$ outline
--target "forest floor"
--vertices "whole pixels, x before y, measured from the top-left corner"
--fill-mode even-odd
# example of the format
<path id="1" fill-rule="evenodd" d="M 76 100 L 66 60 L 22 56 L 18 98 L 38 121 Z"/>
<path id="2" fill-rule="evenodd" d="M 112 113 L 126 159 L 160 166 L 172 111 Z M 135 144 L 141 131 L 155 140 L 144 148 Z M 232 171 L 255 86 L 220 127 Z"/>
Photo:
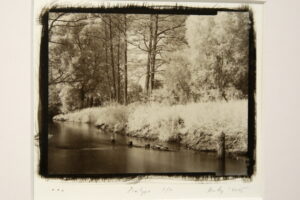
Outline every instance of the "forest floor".
<path id="1" fill-rule="evenodd" d="M 247 126 L 247 115 L 248 105 L 246 100 L 236 100 L 238 101 L 220 102 L 194 103 L 183 105 L 165 105 L 153 103 L 144 104 L 140 103 L 131 104 L 127 106 L 121 105 L 111 105 L 104 107 L 95 107 L 83 109 L 66 114 L 57 115 L 53 117 L 53 121 L 65 121 L 87 123 L 91 124 L 109 132 L 123 134 L 130 136 L 137 137 L 165 142 L 177 142 L 191 149 L 203 151 L 217 151 L 219 139 L 222 132 L 225 134 L 225 148 L 227 153 L 242 154 L 247 153 Z"/>

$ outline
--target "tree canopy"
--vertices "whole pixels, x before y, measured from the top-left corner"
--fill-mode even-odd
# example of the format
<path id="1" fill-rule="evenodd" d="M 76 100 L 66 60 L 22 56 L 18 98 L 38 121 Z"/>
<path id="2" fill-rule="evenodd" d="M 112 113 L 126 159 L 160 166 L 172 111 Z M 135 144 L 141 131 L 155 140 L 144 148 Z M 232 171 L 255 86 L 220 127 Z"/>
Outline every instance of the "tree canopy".
<path id="1" fill-rule="evenodd" d="M 211 16 L 151 14 L 102 14 L 49 13 L 49 107 L 53 113 L 66 112 L 92 106 L 99 106 L 106 102 L 117 102 L 121 104 L 126 104 L 138 101 L 153 101 L 164 98 L 167 103 L 183 103 L 221 99 L 247 98 L 248 68 L 248 40 L 249 18 L 248 13 L 226 12 L 220 12 L 215 16 Z"/>

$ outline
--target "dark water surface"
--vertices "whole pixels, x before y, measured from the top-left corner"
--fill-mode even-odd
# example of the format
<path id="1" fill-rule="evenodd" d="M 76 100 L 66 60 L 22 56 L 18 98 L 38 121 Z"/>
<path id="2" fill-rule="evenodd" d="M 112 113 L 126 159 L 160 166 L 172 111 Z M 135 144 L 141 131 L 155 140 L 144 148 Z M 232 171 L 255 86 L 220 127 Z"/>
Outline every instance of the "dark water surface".
<path id="1" fill-rule="evenodd" d="M 192 150 L 188 150 L 177 144 L 163 144 L 175 151 L 164 151 L 134 147 L 128 147 L 126 144 L 131 140 L 133 144 L 142 145 L 149 143 L 149 141 L 120 135 L 116 135 L 116 143 L 112 144 L 110 139 L 112 135 L 99 130 L 91 125 L 81 123 L 63 122 L 55 122 L 49 124 L 48 155 L 48 168 L 49 174 L 96 174 L 119 173 L 140 173 L 189 172 L 214 172 L 220 175 L 247 175 L 246 160 L 244 157 L 236 158 L 226 158 L 225 165 L 218 159 L 215 153 L 197 152 Z"/>

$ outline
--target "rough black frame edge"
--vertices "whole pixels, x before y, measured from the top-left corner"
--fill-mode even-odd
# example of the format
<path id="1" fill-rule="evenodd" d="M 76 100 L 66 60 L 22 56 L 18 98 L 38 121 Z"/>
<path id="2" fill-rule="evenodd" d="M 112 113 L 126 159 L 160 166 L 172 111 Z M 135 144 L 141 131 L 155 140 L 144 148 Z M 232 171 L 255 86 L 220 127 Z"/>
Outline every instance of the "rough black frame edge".
<path id="1" fill-rule="evenodd" d="M 40 52 L 39 75 L 39 101 L 38 112 L 39 144 L 40 151 L 39 174 L 42 176 L 47 177 L 48 167 L 48 130 L 48 22 L 49 12 L 45 12 L 40 19 L 40 23 L 42 24 L 42 28 L 40 48 Z"/>
<path id="2" fill-rule="evenodd" d="M 243 6 L 239 8 L 229 9 L 231 8 L 200 8 L 180 6 L 141 6 L 132 5 L 122 6 L 107 7 L 103 6 L 90 8 L 86 7 L 58 7 L 54 6 L 43 10 L 40 16 L 40 22 L 42 26 L 42 30 L 40 47 L 39 80 L 39 95 L 38 116 L 40 160 L 39 161 L 39 175 L 44 178 L 58 178 L 67 180 L 80 179 L 88 179 L 92 180 L 112 178 L 137 178 L 154 175 L 178 177 L 185 177 L 197 179 L 205 178 L 218 180 L 222 177 L 222 180 L 227 179 L 242 178 L 251 179 L 255 172 L 256 142 L 256 104 L 255 100 L 256 90 L 256 36 L 254 26 L 253 11 L 247 6 Z M 89 13 L 120 13 L 143 14 L 151 14 L 155 13 L 160 14 L 171 14 L 194 15 L 216 15 L 218 11 L 237 12 L 248 12 L 250 21 L 249 38 L 248 85 L 248 148 L 247 155 L 249 160 L 247 168 L 247 175 L 216 176 L 215 173 L 203 173 L 199 172 L 191 173 L 184 173 L 180 172 L 176 173 L 137 173 L 115 174 L 56 174 L 54 175 L 48 174 L 48 89 L 48 24 L 49 12 Z"/>
<path id="3" fill-rule="evenodd" d="M 257 64 L 256 55 L 256 36 L 254 26 L 254 18 L 252 10 L 249 10 L 250 29 L 249 30 L 249 43 L 248 70 L 248 150 L 247 154 L 249 159 L 248 166 L 248 174 L 251 178 L 254 173 L 255 173 L 256 147 L 256 113 L 257 115 L 256 108 L 256 69 L 256 62 Z"/>

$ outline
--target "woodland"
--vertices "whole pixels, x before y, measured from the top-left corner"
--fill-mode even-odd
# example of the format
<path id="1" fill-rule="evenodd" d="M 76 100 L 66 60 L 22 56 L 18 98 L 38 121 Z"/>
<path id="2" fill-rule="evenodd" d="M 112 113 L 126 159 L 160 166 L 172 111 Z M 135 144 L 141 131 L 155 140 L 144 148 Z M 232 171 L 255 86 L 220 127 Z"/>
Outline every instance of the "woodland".
<path id="1" fill-rule="evenodd" d="M 228 150 L 245 152 L 247 147 L 247 122 L 249 43 L 249 12 L 220 12 L 216 15 L 183 15 L 149 14 L 72 13 L 53 13 L 49 13 L 49 74 L 48 78 L 49 100 L 49 116 L 55 120 L 92 123 L 99 127 L 105 124 L 114 132 L 123 132 L 129 135 L 167 141 L 175 140 L 188 145 L 195 149 L 214 149 L 214 145 L 206 140 L 213 141 L 216 135 L 224 132 L 234 144 L 229 142 L 227 146 Z"/>

